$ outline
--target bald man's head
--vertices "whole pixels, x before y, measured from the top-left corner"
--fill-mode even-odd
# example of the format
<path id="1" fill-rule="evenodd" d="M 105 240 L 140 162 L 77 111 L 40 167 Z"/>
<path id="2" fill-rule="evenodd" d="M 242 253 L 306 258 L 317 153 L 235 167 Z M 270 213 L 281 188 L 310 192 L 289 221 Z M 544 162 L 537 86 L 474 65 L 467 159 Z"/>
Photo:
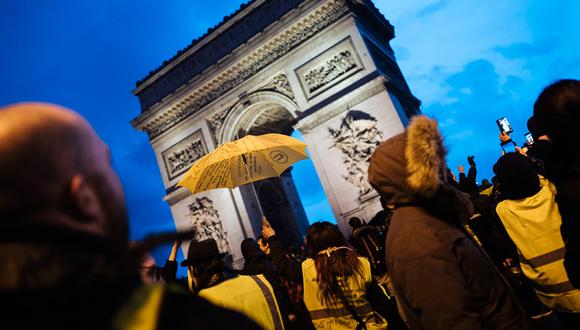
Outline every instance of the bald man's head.
<path id="1" fill-rule="evenodd" d="M 21 223 L 44 221 L 117 238 L 126 237 L 126 223 L 123 194 L 117 177 L 110 165 L 110 155 L 107 146 L 101 141 L 88 123 L 79 115 L 67 109 L 53 105 L 38 103 L 21 103 L 0 109 L 0 221 L 23 222 Z"/>

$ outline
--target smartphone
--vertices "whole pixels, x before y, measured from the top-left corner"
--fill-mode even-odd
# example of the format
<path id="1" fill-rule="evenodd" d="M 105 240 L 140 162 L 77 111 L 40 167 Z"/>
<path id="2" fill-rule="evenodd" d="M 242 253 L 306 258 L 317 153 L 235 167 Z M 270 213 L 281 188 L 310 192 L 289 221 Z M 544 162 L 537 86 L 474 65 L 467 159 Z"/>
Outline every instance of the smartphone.
<path id="1" fill-rule="evenodd" d="M 497 120 L 496 121 L 496 122 L 500 130 L 501 131 L 506 133 L 509 134 L 513 132 L 513 130 L 506 117 L 505 116 Z"/>
<path id="2" fill-rule="evenodd" d="M 532 134 L 529 132 L 528 131 L 525 135 L 525 140 L 527 145 L 531 145 L 535 142 L 534 141 Z"/>
<path id="3" fill-rule="evenodd" d="M 500 145 L 502 149 L 506 154 L 512 152 L 516 152 L 516 143 L 511 140 L 503 143 L 500 143 Z"/>

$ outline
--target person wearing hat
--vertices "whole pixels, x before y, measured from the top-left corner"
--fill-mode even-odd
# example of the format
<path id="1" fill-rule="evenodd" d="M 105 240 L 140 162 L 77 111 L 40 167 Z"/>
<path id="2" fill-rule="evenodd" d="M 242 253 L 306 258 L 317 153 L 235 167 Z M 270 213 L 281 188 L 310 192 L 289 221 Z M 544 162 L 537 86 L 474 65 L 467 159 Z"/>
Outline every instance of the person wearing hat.
<path id="1" fill-rule="evenodd" d="M 554 185 L 542 176 L 537 175 L 533 166 L 526 157 L 518 153 L 508 153 L 500 158 L 493 168 L 498 181 L 498 190 L 505 199 L 498 204 L 496 208 L 497 213 L 512 240 L 517 247 L 522 272 L 532 283 L 537 295 L 542 303 L 554 310 L 567 328 L 574 329 L 580 320 L 580 290 L 574 288 L 570 282 L 564 267 L 565 246 L 560 229 L 562 222 L 558 206 L 555 199 L 556 189 Z"/>
<path id="2" fill-rule="evenodd" d="M 181 262 L 181 266 L 188 268 L 188 286 L 190 291 L 205 299 L 215 305 L 242 313 L 265 329 L 284 329 L 283 321 L 273 288 L 263 275 L 237 275 L 228 268 L 224 260 L 226 254 L 219 251 L 216 241 L 212 238 L 199 241 L 191 241 L 188 248 L 187 258 Z M 176 241 L 165 268 L 164 277 L 166 281 L 175 282 L 175 276 L 177 269 L 176 254 L 180 243 Z"/>

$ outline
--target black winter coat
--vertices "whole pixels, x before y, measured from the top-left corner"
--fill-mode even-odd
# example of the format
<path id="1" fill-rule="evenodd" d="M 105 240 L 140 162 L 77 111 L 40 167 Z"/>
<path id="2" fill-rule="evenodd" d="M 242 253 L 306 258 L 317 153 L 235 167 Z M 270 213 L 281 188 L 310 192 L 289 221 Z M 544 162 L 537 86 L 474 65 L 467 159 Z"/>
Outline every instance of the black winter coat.
<path id="1" fill-rule="evenodd" d="M 438 219 L 419 207 L 413 206 L 405 206 L 395 210 L 387 237 L 387 263 L 399 301 L 410 323 L 411 329 L 526 329 L 525 315 L 519 310 L 516 299 L 501 276 L 481 250 L 461 228 Z"/>
<path id="2" fill-rule="evenodd" d="M 564 263 L 570 282 L 576 287 L 580 289 L 580 153 L 577 153 L 573 161 L 566 169 L 560 178 L 554 181 L 557 189 L 556 199 L 562 219 L 562 225 L 561 229 L 562 235 L 566 244 L 566 251 Z"/>
<path id="3" fill-rule="evenodd" d="M 120 312 L 146 298 L 136 292 L 144 292 L 138 273 L 138 262 L 133 262 L 123 250 L 98 237 L 55 228 L 34 226 L 26 228 L 0 228 L 0 263 L 2 267 L 0 274 L 0 317 L 3 328 L 26 329 L 109 329 L 114 327 L 115 321 L 122 319 Z M 174 288 L 163 289 L 156 325 L 156 329 L 260 329 L 255 324 L 240 314 L 214 306 L 206 301 Z"/>
<path id="4" fill-rule="evenodd" d="M 379 146 L 371 158 L 369 169 L 369 182 L 394 209 L 386 241 L 386 260 L 398 301 L 411 329 L 531 329 L 531 325 L 511 288 L 483 251 L 463 229 L 463 224 L 473 215 L 473 206 L 466 195 L 446 184 L 445 148 L 435 121 L 423 116 L 413 118 L 406 132 L 393 137 Z"/>

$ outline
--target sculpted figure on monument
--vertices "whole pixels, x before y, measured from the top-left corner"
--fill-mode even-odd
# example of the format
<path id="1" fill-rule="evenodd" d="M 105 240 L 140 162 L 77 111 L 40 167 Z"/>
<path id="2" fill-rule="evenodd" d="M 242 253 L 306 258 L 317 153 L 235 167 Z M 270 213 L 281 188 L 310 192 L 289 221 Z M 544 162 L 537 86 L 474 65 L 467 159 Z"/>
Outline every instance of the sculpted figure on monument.
<path id="1" fill-rule="evenodd" d="M 268 90 L 269 89 L 274 90 L 283 94 L 291 98 L 292 99 L 294 99 L 294 95 L 293 93 L 287 77 L 286 74 L 282 73 L 273 77 L 267 84 L 260 88 Z"/>
<path id="2" fill-rule="evenodd" d="M 221 253 L 229 253 L 231 252 L 227 238 L 227 234 L 222 225 L 218 212 L 214 207 L 213 201 L 206 197 L 196 198 L 194 202 L 189 206 L 191 221 L 191 226 L 195 233 L 195 241 L 201 241 L 211 238 L 215 240 Z"/>
<path id="3" fill-rule="evenodd" d="M 376 126 L 377 120 L 368 114 L 357 110 L 352 110 L 347 113 L 338 129 L 329 128 L 329 131 L 334 141 L 334 146 L 342 152 L 348 175 L 344 176 L 345 180 L 351 183 L 357 187 L 359 191 L 359 198 L 370 192 L 372 188 L 368 182 L 367 177 L 368 169 L 370 158 L 375 149 L 383 140 L 382 134 Z"/>

